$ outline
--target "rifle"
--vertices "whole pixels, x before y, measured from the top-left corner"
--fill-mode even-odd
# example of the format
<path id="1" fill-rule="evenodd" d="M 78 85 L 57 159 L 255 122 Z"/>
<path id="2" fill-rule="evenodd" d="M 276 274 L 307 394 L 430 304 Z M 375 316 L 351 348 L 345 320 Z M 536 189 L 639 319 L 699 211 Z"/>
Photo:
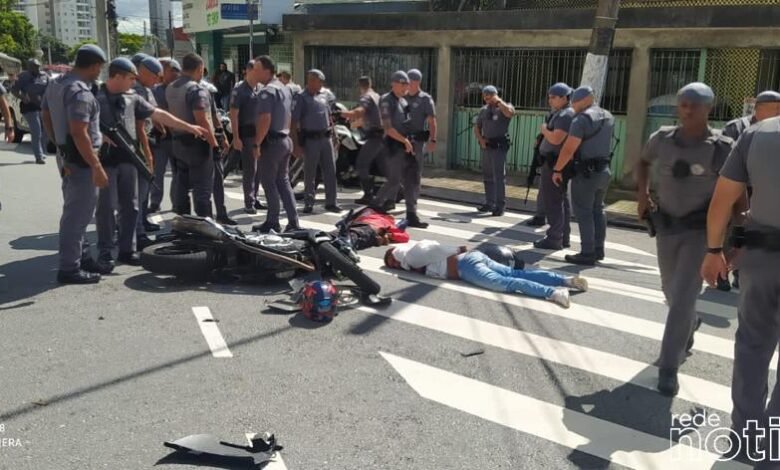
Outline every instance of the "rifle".
<path id="1" fill-rule="evenodd" d="M 109 126 L 100 121 L 100 130 L 105 135 L 116 145 L 115 150 L 121 152 L 123 156 L 127 158 L 137 169 L 141 177 L 153 184 L 154 176 L 153 172 L 149 167 L 146 159 L 137 142 L 132 137 L 124 126 L 119 122 L 115 123 L 114 126 Z"/>
<path id="2" fill-rule="evenodd" d="M 543 135 L 541 133 L 537 135 L 533 149 L 533 155 L 526 183 L 527 189 L 524 200 L 524 204 L 527 204 L 528 199 L 531 187 L 532 187 L 535 180 L 538 175 L 538 170 L 542 163 L 542 157 L 540 153 L 540 146 L 543 140 Z"/>

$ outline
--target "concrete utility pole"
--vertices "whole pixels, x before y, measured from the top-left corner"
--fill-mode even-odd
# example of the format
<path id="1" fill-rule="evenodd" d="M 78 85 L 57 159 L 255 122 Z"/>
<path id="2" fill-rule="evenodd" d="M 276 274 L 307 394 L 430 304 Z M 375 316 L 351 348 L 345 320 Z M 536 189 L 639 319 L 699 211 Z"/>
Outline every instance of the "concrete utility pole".
<path id="1" fill-rule="evenodd" d="M 620 0 L 599 0 L 593 27 L 589 48 L 584 67 L 581 81 L 581 85 L 590 85 L 594 90 L 595 102 L 599 103 L 603 95 L 606 82 L 608 67 L 608 60 L 613 41 L 620 4 Z"/>
<path id="2" fill-rule="evenodd" d="M 109 61 L 113 59 L 109 45 L 109 24 L 107 14 L 107 5 L 105 1 L 99 0 L 96 3 L 96 12 L 95 16 L 97 37 L 98 44 L 107 54 Z"/>
<path id="3" fill-rule="evenodd" d="M 247 0 L 247 8 L 249 19 L 249 55 L 250 59 L 254 59 L 253 44 L 253 31 L 254 21 L 256 14 L 255 6 L 256 4 L 256 0 Z"/>
<path id="4" fill-rule="evenodd" d="M 167 35 L 169 51 L 170 56 L 173 57 L 174 53 L 175 42 L 174 33 L 173 20 L 172 13 L 170 10 L 168 13 L 168 35 Z"/>
<path id="5" fill-rule="evenodd" d="M 108 21 L 108 46 L 106 52 L 109 56 L 115 58 L 120 55 L 119 46 L 118 23 L 118 18 L 115 0 L 106 0 L 106 17 Z M 105 0 L 98 0 L 101 1 Z"/>

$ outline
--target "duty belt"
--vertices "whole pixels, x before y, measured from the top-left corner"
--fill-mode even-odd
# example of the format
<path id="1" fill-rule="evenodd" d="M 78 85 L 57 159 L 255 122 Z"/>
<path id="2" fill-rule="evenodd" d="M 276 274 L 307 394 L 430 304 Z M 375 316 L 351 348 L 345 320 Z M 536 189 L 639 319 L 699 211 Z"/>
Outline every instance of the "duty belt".
<path id="1" fill-rule="evenodd" d="M 579 174 L 588 179 L 593 172 L 601 172 L 610 167 L 611 158 L 580 159 L 578 157 L 575 161 L 575 174 Z"/>
<path id="2" fill-rule="evenodd" d="M 265 145 L 270 142 L 272 141 L 276 141 L 285 139 L 289 137 L 289 135 L 283 132 L 269 131 L 266 136 L 261 145 Z"/>
<path id="3" fill-rule="evenodd" d="M 493 149 L 508 149 L 511 143 L 510 139 L 506 136 L 502 136 L 500 137 L 486 138 L 486 147 Z"/>
<path id="4" fill-rule="evenodd" d="M 762 249 L 766 251 L 775 252 L 780 251 L 780 230 L 773 230 L 769 229 L 763 230 L 747 230 L 742 226 L 736 226 L 732 229 L 731 240 L 732 245 L 736 248 L 744 247 L 750 249 Z"/>
<path id="5" fill-rule="evenodd" d="M 325 138 L 331 136 L 332 131 L 329 127 L 328 129 L 316 131 L 305 130 L 301 130 L 301 136 L 306 139 Z"/>
<path id="6" fill-rule="evenodd" d="M 414 141 L 425 142 L 430 138 L 430 132 L 428 131 L 420 131 L 418 132 L 413 132 L 407 135 L 407 138 Z"/>
<path id="7" fill-rule="evenodd" d="M 366 138 L 373 138 L 382 137 L 384 134 L 384 129 L 382 128 L 374 128 L 370 129 L 364 130 L 364 135 L 365 133 Z"/>
<path id="8" fill-rule="evenodd" d="M 659 208 L 658 210 L 649 214 L 650 221 L 654 229 L 659 233 L 669 233 L 678 232 L 684 230 L 706 230 L 708 208 L 699 209 L 680 217 L 673 216 L 664 211 Z"/>
<path id="9" fill-rule="evenodd" d="M 256 133 L 256 126 L 254 125 L 239 125 L 239 133 L 242 139 L 247 138 L 255 137 Z"/>

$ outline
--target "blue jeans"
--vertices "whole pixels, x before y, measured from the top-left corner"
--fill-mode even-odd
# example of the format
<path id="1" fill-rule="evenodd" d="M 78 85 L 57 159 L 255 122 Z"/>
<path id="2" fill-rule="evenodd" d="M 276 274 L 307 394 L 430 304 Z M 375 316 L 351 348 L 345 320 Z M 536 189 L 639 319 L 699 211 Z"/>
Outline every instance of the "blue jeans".
<path id="1" fill-rule="evenodd" d="M 29 126 L 31 137 L 31 143 L 34 155 L 36 160 L 45 159 L 44 149 L 47 139 L 45 132 L 42 125 L 41 116 L 41 111 L 31 111 L 23 114 Z"/>
<path id="2" fill-rule="evenodd" d="M 500 292 L 519 292 L 528 296 L 548 299 L 552 294 L 555 287 L 566 286 L 566 277 L 557 273 L 543 270 L 516 270 L 494 261 L 483 253 L 476 251 L 468 251 L 458 262 L 458 271 L 461 279 L 482 288 Z"/>

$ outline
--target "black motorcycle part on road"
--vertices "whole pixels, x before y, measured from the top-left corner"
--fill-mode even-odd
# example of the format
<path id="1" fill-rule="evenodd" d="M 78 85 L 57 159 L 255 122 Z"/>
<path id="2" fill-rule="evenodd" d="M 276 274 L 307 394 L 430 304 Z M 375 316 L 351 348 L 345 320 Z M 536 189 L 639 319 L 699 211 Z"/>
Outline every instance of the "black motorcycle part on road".
<path id="1" fill-rule="evenodd" d="M 165 243 L 152 245 L 144 249 L 141 254 L 141 262 L 144 269 L 153 273 L 186 277 L 195 277 L 206 276 L 217 267 L 217 260 L 210 254 L 208 249 L 195 245 L 167 242 Z"/>
<path id="2" fill-rule="evenodd" d="M 366 294 L 371 294 L 375 295 L 379 293 L 381 289 L 380 285 L 366 274 L 365 274 L 361 268 L 343 255 L 330 243 L 323 243 L 318 246 L 318 255 L 321 261 L 329 264 L 334 271 L 337 271 L 352 281 Z"/>

